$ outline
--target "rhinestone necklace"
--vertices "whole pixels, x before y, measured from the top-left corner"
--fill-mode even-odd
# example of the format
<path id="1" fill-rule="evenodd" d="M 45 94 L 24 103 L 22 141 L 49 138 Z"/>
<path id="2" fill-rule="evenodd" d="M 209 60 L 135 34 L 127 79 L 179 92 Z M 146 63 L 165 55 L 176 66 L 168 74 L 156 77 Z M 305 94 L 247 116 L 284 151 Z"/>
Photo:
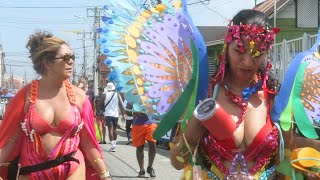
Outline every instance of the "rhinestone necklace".
<path id="1" fill-rule="evenodd" d="M 243 121 L 247 114 L 247 105 L 243 98 L 240 97 L 231 92 L 227 86 L 225 85 L 224 85 L 226 92 L 226 96 L 229 97 L 232 102 L 238 105 L 241 109 L 241 114 L 239 118 L 238 116 L 238 121 L 236 123 L 236 128 L 240 127 L 239 126 Z"/>

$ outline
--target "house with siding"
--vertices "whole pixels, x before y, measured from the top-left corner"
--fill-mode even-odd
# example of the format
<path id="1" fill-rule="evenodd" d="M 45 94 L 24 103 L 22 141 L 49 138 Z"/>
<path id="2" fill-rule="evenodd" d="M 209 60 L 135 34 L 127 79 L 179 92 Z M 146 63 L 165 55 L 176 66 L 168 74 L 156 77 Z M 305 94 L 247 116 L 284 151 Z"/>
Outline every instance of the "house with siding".
<path id="1" fill-rule="evenodd" d="M 207 47 L 208 57 L 209 75 L 214 75 L 217 64 L 218 66 L 217 60 L 217 56 L 222 53 L 222 50 L 225 36 L 226 28 L 228 27 L 224 26 L 198 26 L 198 28 L 201 33 L 203 37 Z"/>
<path id="2" fill-rule="evenodd" d="M 302 37 L 304 33 L 311 34 L 316 34 L 319 24 L 319 0 L 276 0 L 277 13 L 276 14 L 276 27 L 280 28 L 281 30 L 279 34 L 277 34 L 276 39 L 277 42 L 282 42 L 285 38 L 285 40 L 289 40 Z M 263 12 L 268 15 L 274 26 L 274 0 L 267 0 L 252 8 Z"/>
<path id="3" fill-rule="evenodd" d="M 276 42 L 273 46 L 271 53 L 271 62 L 273 66 L 271 73 L 278 78 L 281 83 L 291 61 L 296 54 L 303 51 L 307 50 L 311 48 L 315 41 L 319 24 L 319 10 L 320 0 L 276 0 L 277 13 L 276 14 L 276 22 L 274 22 L 275 17 L 274 8 L 274 0 L 267 0 L 257 5 L 254 9 L 261 11 L 268 15 L 272 21 L 273 25 L 276 24 L 275 26 L 281 29 L 280 33 L 276 37 Z"/>

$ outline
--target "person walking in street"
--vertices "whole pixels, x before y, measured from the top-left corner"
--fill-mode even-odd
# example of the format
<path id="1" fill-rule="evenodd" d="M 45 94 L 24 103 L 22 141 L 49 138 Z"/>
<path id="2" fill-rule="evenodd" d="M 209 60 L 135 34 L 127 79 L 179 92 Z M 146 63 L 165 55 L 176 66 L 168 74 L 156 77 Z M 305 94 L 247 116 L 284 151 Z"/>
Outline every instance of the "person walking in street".
<path id="1" fill-rule="evenodd" d="M 149 147 L 148 156 L 148 161 L 147 172 L 150 176 L 151 177 L 156 177 L 156 175 L 152 165 L 154 161 L 156 153 L 156 141 L 153 137 L 153 133 L 157 126 L 157 124 L 145 114 L 141 113 L 133 113 L 134 115 L 132 130 L 132 145 L 137 148 L 136 149 L 136 156 L 139 166 L 140 170 L 138 176 L 139 177 L 145 177 L 144 160 L 144 145 L 147 140 L 147 142 Z"/>
<path id="2" fill-rule="evenodd" d="M 63 179 L 93 180 L 94 179 L 111 179 L 110 174 L 104 162 L 100 148 L 95 135 L 94 126 L 94 118 L 91 105 L 83 90 L 71 84 L 70 79 L 73 73 L 73 68 L 75 57 L 67 43 L 63 40 L 54 36 L 50 33 L 46 32 L 37 32 L 30 36 L 26 46 L 29 50 L 34 70 L 42 77 L 33 81 L 18 92 L 9 105 L 3 121 L 0 126 L 0 164 L 11 164 L 6 168 L 0 167 L 0 179 L 8 179 L 39 180 L 46 179 L 50 180 Z"/>
<path id="3" fill-rule="evenodd" d="M 126 145 L 130 145 L 132 142 L 132 137 L 131 139 L 132 134 L 131 132 L 132 128 L 131 128 L 133 121 L 134 115 L 133 117 L 133 112 L 130 111 L 126 111 L 126 114 L 124 115 L 125 119 L 126 126 L 125 127 L 127 137 L 128 141 L 127 141 Z M 126 109 L 132 109 L 132 105 L 126 101 L 124 101 L 124 106 L 125 104 Z"/>
<path id="4" fill-rule="evenodd" d="M 108 126 L 109 138 L 111 145 L 112 146 L 110 150 L 111 152 L 115 152 L 117 140 L 117 132 L 118 120 L 120 111 L 122 111 L 121 105 L 119 100 L 120 100 L 119 94 L 115 91 L 115 85 L 111 82 L 109 82 L 106 87 L 107 91 L 102 97 L 102 99 L 99 104 L 100 107 L 106 111 L 104 113 L 106 125 Z M 104 136 L 101 138 L 105 139 L 106 129 L 102 129 Z M 121 114 L 124 115 L 124 113 Z"/>
<path id="5" fill-rule="evenodd" d="M 102 109 L 99 105 L 99 103 L 102 99 L 102 97 L 104 93 L 104 89 L 103 87 L 99 87 L 98 90 L 98 95 L 95 100 L 95 110 L 96 120 L 98 127 L 99 133 L 101 136 L 101 142 L 100 140 L 99 144 L 106 144 L 105 136 L 106 134 L 106 130 L 105 123 L 106 125 L 104 118 L 104 109 Z"/>

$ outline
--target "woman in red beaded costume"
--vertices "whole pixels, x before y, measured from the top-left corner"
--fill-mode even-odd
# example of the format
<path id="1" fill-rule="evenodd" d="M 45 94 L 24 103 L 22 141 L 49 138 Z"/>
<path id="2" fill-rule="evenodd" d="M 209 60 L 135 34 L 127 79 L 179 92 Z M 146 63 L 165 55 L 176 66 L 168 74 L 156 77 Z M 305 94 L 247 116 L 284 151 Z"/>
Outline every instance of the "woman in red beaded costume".
<path id="1" fill-rule="evenodd" d="M 171 163 L 176 169 L 180 169 L 184 168 L 184 179 L 230 179 L 268 179 L 274 177 L 275 167 L 279 145 L 279 132 L 276 126 L 272 122 L 269 115 L 275 91 L 268 87 L 268 71 L 271 67 L 268 57 L 275 34 L 280 30 L 272 27 L 271 29 L 270 21 L 266 15 L 258 11 L 252 10 L 243 10 L 234 16 L 227 29 L 224 49 L 224 53 L 219 57 L 220 61 L 220 66 L 211 85 L 214 93 L 207 99 L 199 103 L 194 112 L 194 117 L 187 122 L 188 126 L 185 132 L 181 133 L 176 140 L 177 144 L 171 149 Z"/>
<path id="2" fill-rule="evenodd" d="M 42 76 L 40 80 L 34 80 L 20 91 L 10 103 L 3 121 L 0 127 L 0 164 L 1 162 L 0 174 L 1 178 L 6 179 L 50 179 L 54 180 L 75 179 L 110 179 L 110 174 L 102 158 L 101 152 L 95 136 L 93 114 L 91 105 L 83 90 L 72 85 L 69 80 L 72 75 L 74 62 L 75 58 L 66 42 L 46 32 L 38 32 L 30 36 L 27 46 L 36 72 Z M 10 164 L 9 168 L 4 167 Z"/>

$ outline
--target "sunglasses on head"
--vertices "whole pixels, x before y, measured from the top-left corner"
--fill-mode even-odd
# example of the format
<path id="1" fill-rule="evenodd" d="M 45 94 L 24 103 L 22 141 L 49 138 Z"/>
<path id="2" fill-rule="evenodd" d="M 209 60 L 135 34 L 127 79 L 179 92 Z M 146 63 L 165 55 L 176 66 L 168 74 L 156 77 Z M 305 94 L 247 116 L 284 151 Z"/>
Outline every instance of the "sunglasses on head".
<path id="1" fill-rule="evenodd" d="M 71 59 L 74 60 L 75 60 L 75 55 L 73 54 L 65 54 L 65 55 L 61 57 L 57 57 L 53 59 L 62 59 L 67 62 Z"/>

